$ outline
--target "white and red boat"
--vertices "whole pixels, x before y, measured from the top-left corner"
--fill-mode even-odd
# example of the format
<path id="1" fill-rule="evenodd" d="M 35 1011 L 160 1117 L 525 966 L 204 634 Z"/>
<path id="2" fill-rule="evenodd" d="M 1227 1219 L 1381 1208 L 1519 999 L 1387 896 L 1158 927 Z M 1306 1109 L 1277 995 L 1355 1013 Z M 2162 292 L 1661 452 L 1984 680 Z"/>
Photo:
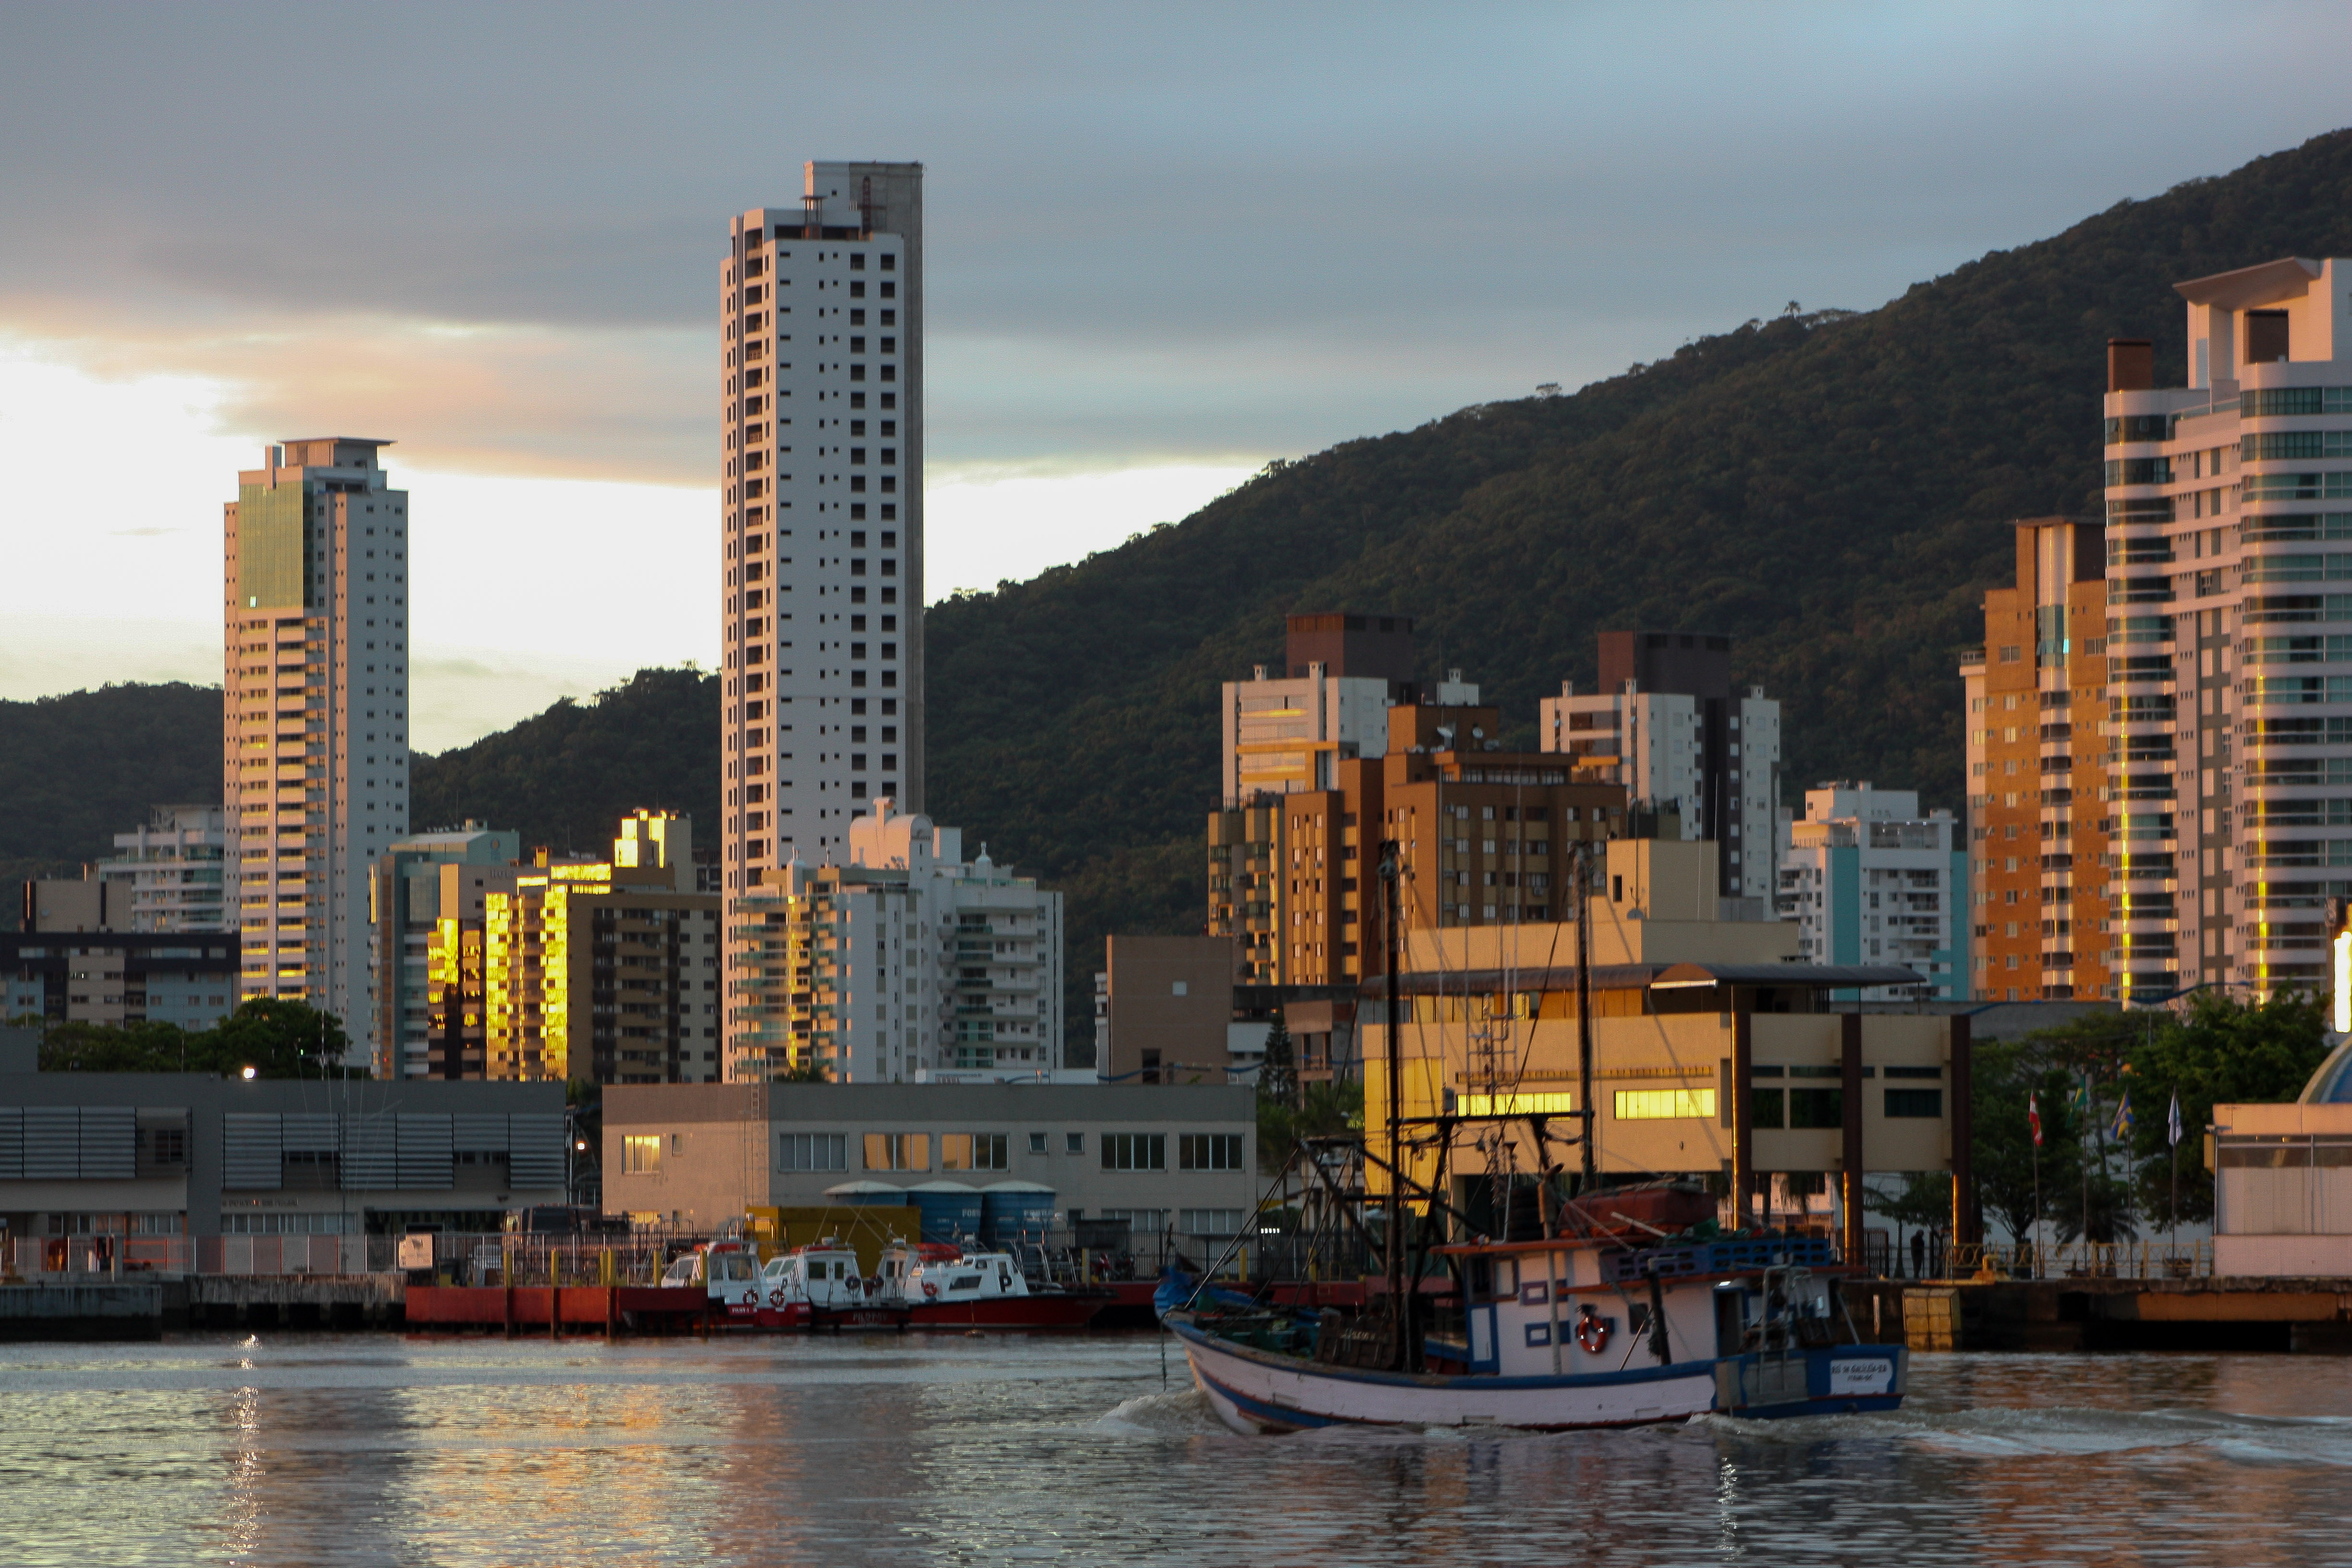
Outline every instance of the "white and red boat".
<path id="1" fill-rule="evenodd" d="M 1001 1252 L 967 1252 L 940 1244 L 892 1244 L 884 1249 L 878 1269 L 881 1299 L 904 1302 L 912 1327 L 1019 1330 L 1070 1330 L 1082 1328 L 1114 1300 L 1109 1292 L 1047 1287 L 1033 1291 L 1013 1255 Z"/>
<path id="2" fill-rule="evenodd" d="M 748 1242 L 724 1237 L 696 1246 L 671 1261 L 660 1283 L 665 1288 L 704 1287 L 709 1298 L 712 1318 L 732 1325 L 753 1326 L 764 1301 L 758 1255 Z"/>
<path id="3" fill-rule="evenodd" d="M 904 1329 L 910 1316 L 904 1302 L 883 1291 L 881 1277 L 862 1277 L 856 1251 L 835 1237 L 771 1258 L 761 1273 L 762 1301 L 756 1317 L 761 1327 L 786 1330 Z"/>

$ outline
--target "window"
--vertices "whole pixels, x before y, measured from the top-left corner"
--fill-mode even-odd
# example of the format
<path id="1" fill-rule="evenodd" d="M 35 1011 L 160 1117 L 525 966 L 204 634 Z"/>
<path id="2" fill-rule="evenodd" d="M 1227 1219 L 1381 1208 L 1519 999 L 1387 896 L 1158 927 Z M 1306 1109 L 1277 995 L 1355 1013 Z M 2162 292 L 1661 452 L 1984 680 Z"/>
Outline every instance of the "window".
<path id="1" fill-rule="evenodd" d="M 846 1170 L 846 1135 L 840 1133 L 779 1133 L 777 1170 L 781 1172 L 838 1172 Z"/>
<path id="2" fill-rule="evenodd" d="M 1712 1089 L 1617 1090 L 1614 1096 L 1614 1116 L 1618 1121 L 1697 1118 L 1714 1118 L 1717 1113 L 1717 1091 Z"/>
<path id="3" fill-rule="evenodd" d="M 1180 1169 L 1191 1171 L 1238 1171 L 1243 1169 L 1243 1138 L 1237 1134 L 1180 1134 Z"/>
<path id="4" fill-rule="evenodd" d="M 1165 1134 L 1105 1133 L 1101 1140 L 1101 1169 L 1119 1171 L 1165 1171 Z"/>
<path id="5" fill-rule="evenodd" d="M 1229 1237 L 1241 1232 L 1247 1211 L 1230 1208 L 1214 1209 L 1183 1209 L 1179 1212 L 1179 1231 L 1186 1235 L 1203 1237 Z"/>
<path id="6" fill-rule="evenodd" d="M 1456 1097 L 1455 1110 L 1465 1116 L 1498 1115 L 1503 1116 L 1566 1115 L 1573 1113 L 1573 1095 L 1564 1091 L 1515 1091 L 1500 1094 L 1465 1094 Z"/>
<path id="7" fill-rule="evenodd" d="M 864 1135 L 864 1165 L 866 1170 L 886 1171 L 926 1171 L 929 1169 L 929 1135 L 923 1133 L 868 1133 Z"/>
<path id="8" fill-rule="evenodd" d="M 1041 1132 L 1031 1132 L 1029 1136 L 1029 1153 L 1042 1155 L 1047 1152 L 1047 1134 Z"/>
<path id="9" fill-rule="evenodd" d="M 1126 1220 L 1129 1226 L 1131 1237 L 1157 1234 L 1167 1229 L 1168 1211 L 1160 1209 L 1137 1209 L 1109 1208 L 1102 1211 L 1098 1218 L 1109 1221 Z"/>
<path id="10" fill-rule="evenodd" d="M 1001 1133 L 961 1134 L 950 1133 L 940 1136 L 940 1170 L 945 1171 L 1003 1171 L 1009 1169 L 1008 1135 Z"/>
<path id="11" fill-rule="evenodd" d="M 1757 1129 L 1780 1129 L 1785 1126 L 1785 1090 L 1779 1089 L 1760 1089 L 1751 1090 L 1750 1110 L 1752 1126 Z"/>
<path id="12" fill-rule="evenodd" d="M 1074 1155 L 1082 1155 L 1085 1152 L 1084 1133 L 1080 1132 L 1070 1132 L 1066 1135 L 1066 1152 Z"/>
<path id="13" fill-rule="evenodd" d="M 1789 1090 L 1789 1128 L 1793 1129 L 1820 1129 L 1839 1128 L 1843 1125 L 1843 1090 L 1836 1089 L 1804 1089 Z"/>
<path id="14" fill-rule="evenodd" d="M 662 1142 L 658 1135 L 628 1135 L 624 1137 L 624 1174 L 659 1174 L 661 1169 Z"/>
<path id="15" fill-rule="evenodd" d="M 1940 1119 L 1942 1112 L 1942 1090 L 1938 1089 L 1888 1089 L 1885 1091 L 1885 1115 L 1889 1118 L 1910 1118 Z"/>

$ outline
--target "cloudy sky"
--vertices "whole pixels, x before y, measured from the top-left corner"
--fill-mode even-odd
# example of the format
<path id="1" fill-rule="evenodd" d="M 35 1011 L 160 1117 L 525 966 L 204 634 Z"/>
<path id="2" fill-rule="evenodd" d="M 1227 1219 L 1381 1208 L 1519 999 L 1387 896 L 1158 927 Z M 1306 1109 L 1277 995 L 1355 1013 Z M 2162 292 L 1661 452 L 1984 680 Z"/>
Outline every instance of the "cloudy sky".
<path id="1" fill-rule="evenodd" d="M 919 159 L 927 165 L 933 591 L 1024 576 L 1183 514 L 1265 462 L 1559 381 L 1572 387 L 1794 300 L 1866 309 L 1968 258 L 2351 122 L 2352 9 L 2332 5 L 75 5 L 0 1 L 0 698 L 131 679 L 217 679 L 218 508 L 266 439 L 334 433 L 395 438 L 386 459 L 414 498 L 416 740 L 439 750 L 651 663 L 716 659 L 717 268 L 730 211 L 796 200 L 807 157 Z"/>

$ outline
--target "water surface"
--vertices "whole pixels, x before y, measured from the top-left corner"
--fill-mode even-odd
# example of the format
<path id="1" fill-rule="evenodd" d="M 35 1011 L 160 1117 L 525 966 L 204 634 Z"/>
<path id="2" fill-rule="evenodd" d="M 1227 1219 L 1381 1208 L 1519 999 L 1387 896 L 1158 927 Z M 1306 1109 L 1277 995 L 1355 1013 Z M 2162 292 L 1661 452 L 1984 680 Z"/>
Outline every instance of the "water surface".
<path id="1" fill-rule="evenodd" d="M 969 1563 L 1338 1564 L 1822 1563 L 1919 1568 L 1952 1563 L 2352 1563 L 2352 1360 L 2252 1356 L 1918 1356 L 1910 1406 L 1898 1415 L 1556 1436 L 1380 1431 L 1249 1439 L 1226 1433 L 1186 1384 L 1181 1358 L 1149 1334 L 547 1343 L 291 1334 L 178 1338 L 155 1346 L 0 1346 L 0 1561 L 15 1563 L 761 1564 Z"/>

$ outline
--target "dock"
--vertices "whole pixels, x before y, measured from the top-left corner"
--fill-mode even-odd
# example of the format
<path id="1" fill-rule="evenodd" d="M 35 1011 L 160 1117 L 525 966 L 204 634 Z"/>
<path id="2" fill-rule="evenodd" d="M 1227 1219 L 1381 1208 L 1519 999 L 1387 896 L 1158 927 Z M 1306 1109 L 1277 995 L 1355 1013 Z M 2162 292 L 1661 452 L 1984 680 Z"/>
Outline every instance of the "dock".
<path id="1" fill-rule="evenodd" d="M 1842 1289 L 1858 1330 L 1870 1338 L 1906 1342 L 1914 1350 L 2010 1352 L 2219 1351 L 2352 1354 L 2352 1279 L 2219 1277 L 2177 1279 L 2073 1278 L 1977 1281 L 1848 1280 Z"/>

